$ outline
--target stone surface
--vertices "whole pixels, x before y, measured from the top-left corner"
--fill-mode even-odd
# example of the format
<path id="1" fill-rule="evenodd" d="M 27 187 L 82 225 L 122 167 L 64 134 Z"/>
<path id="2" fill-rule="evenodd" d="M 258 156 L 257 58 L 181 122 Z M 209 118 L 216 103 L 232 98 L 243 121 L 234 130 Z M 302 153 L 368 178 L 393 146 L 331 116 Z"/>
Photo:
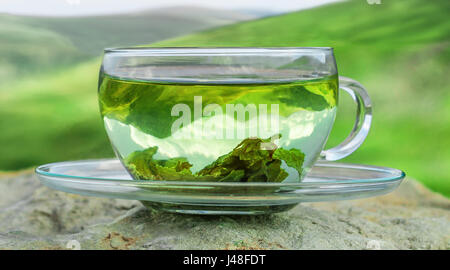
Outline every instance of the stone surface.
<path id="1" fill-rule="evenodd" d="M 169 214 L 146 209 L 137 201 L 115 200 L 81 196 L 55 191 L 41 185 L 31 171 L 0 175 L 0 249 L 193 249 L 404 249 L 450 249 L 450 200 L 429 191 L 416 181 L 408 179 L 393 193 L 379 197 L 349 201 L 302 204 L 287 212 L 265 216 L 196 216 Z"/>

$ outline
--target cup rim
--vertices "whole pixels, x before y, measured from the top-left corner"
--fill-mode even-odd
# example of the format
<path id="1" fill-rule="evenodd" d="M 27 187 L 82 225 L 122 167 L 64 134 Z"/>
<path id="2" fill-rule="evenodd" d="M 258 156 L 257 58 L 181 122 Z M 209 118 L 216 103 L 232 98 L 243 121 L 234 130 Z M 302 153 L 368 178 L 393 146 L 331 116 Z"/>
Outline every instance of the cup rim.
<path id="1" fill-rule="evenodd" d="M 104 48 L 104 54 L 117 53 L 143 53 L 156 54 L 160 53 L 167 54 L 192 54 L 190 53 L 199 54 L 224 54 L 231 53 L 236 54 L 259 53 L 281 53 L 279 54 L 288 53 L 305 53 L 312 52 L 333 53 L 333 47 L 150 47 L 145 46 L 141 47 L 118 47 Z"/>

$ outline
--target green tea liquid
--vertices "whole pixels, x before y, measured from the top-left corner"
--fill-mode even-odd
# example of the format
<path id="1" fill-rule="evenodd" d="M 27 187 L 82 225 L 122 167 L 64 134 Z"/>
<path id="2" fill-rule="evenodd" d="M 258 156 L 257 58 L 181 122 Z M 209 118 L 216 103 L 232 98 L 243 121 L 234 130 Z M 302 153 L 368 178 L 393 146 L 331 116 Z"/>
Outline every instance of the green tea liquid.
<path id="1" fill-rule="evenodd" d="M 177 180 L 184 177 L 189 180 L 203 179 L 199 174 L 205 174 L 210 181 L 216 175 L 218 180 L 229 179 L 247 181 L 260 177 L 261 181 L 298 181 L 312 166 L 315 159 L 323 148 L 335 118 L 338 93 L 338 83 L 337 76 L 326 77 L 285 82 L 257 82 L 237 84 L 208 82 L 186 83 L 141 81 L 115 78 L 101 73 L 99 85 L 99 100 L 101 113 L 109 137 L 114 148 L 127 167 L 128 160 L 130 172 L 138 179 Z M 246 154 L 235 148 L 241 144 Z M 251 159 L 259 161 L 256 165 L 245 160 Z M 164 177 L 173 179 L 159 179 Z"/>

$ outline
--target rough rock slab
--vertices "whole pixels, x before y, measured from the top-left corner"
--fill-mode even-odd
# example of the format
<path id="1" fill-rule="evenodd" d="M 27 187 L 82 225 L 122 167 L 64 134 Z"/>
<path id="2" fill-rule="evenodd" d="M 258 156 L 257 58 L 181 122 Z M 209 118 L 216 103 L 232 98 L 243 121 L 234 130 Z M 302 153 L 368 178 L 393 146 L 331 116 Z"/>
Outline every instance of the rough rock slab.
<path id="1" fill-rule="evenodd" d="M 41 185 L 34 174 L 30 171 L 13 174 L 0 174 L 0 249 L 63 249 L 70 248 L 93 249 L 379 249 L 450 249 L 450 200 L 428 190 L 416 181 L 408 179 L 393 193 L 379 197 L 349 201 L 302 204 L 287 212 L 265 216 L 196 216 L 169 214 L 146 209 L 137 201 L 115 200 L 81 196 L 55 191 Z"/>

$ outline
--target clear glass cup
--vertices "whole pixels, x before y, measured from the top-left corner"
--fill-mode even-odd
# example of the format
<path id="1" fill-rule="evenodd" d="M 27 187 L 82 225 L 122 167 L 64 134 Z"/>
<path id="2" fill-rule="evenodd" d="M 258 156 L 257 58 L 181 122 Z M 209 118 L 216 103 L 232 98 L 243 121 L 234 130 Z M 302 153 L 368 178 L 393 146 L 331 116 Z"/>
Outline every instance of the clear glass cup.
<path id="1" fill-rule="evenodd" d="M 108 136 L 118 157 L 134 179 L 147 180 L 203 181 L 226 182 L 300 182 L 317 160 L 337 160 L 349 155 L 359 147 L 367 136 L 371 122 L 371 102 L 364 88 L 356 81 L 338 76 L 333 50 L 327 47 L 299 48 L 179 48 L 128 48 L 106 49 L 101 67 L 98 90 L 100 109 Z M 350 134 L 340 145 L 327 150 L 323 149 L 335 120 L 339 88 L 349 93 L 357 105 L 357 114 L 355 124 Z"/>

